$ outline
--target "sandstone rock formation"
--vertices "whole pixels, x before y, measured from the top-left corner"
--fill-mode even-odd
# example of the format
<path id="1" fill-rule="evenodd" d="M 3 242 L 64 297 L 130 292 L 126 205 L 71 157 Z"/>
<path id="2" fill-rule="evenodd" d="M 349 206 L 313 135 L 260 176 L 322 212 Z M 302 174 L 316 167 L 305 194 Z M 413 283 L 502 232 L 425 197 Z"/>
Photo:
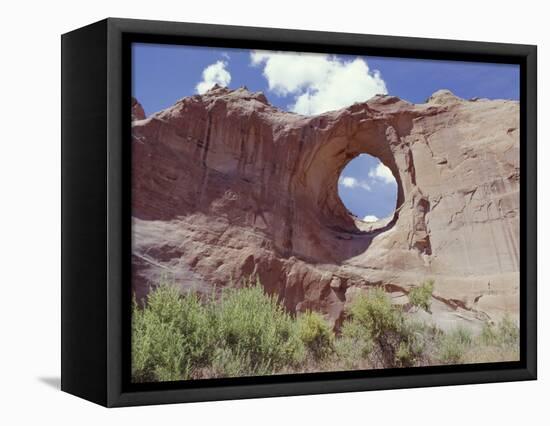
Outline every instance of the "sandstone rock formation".
<path id="1" fill-rule="evenodd" d="M 171 107 L 146 119 L 138 102 L 133 103 L 133 182 L 132 186 L 134 291 L 139 299 L 147 293 L 150 283 L 165 278 L 176 281 L 181 287 L 207 291 L 256 274 L 268 292 L 275 293 L 290 311 L 319 310 L 338 326 L 343 317 L 344 307 L 355 294 L 375 285 L 383 285 L 397 303 L 406 303 L 407 290 L 429 278 L 435 280 L 432 318 L 443 328 L 461 321 L 474 326 L 486 318 L 497 319 L 504 314 L 519 314 L 519 104 L 513 101 L 491 100 L 462 100 L 448 91 L 437 91 L 423 104 L 414 105 L 392 96 L 381 96 L 340 110 L 307 117 L 273 108 L 262 93 L 252 93 L 245 89 L 231 90 L 216 86 L 205 94 L 184 98 Z M 367 224 L 350 215 L 337 193 L 338 177 L 347 163 L 362 152 L 377 157 L 394 173 L 398 186 L 397 208 L 392 218 Z"/>
<path id="2" fill-rule="evenodd" d="M 143 108 L 141 104 L 134 98 L 132 98 L 131 111 L 132 122 L 133 121 L 145 119 L 145 113 Z"/>

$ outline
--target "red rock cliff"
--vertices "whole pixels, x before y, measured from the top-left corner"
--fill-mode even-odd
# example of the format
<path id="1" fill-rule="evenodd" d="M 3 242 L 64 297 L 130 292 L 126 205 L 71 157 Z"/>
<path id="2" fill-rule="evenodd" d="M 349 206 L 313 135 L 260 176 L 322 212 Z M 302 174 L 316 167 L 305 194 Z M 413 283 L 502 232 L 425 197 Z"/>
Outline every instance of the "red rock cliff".
<path id="1" fill-rule="evenodd" d="M 270 106 L 263 94 L 216 87 L 205 94 L 184 98 L 169 108 L 145 119 L 140 105 L 133 124 L 133 183 L 132 187 L 134 288 L 138 297 L 143 297 L 150 283 L 165 276 L 185 287 L 207 290 L 255 274 L 269 292 L 277 293 L 290 311 L 319 310 L 338 324 L 346 303 L 355 293 L 373 285 L 384 285 L 399 304 L 406 298 L 407 289 L 429 278 L 435 279 L 435 314 L 440 324 L 458 318 L 481 319 L 519 311 L 519 104 L 513 101 L 463 100 L 446 91 L 436 92 L 426 103 L 414 105 L 394 97 L 382 96 L 340 110 L 309 117 L 285 112 Z M 394 217 L 371 225 L 357 220 L 344 207 L 337 193 L 338 178 L 346 163 L 363 152 L 377 157 L 392 171 L 398 184 L 398 199 Z"/>

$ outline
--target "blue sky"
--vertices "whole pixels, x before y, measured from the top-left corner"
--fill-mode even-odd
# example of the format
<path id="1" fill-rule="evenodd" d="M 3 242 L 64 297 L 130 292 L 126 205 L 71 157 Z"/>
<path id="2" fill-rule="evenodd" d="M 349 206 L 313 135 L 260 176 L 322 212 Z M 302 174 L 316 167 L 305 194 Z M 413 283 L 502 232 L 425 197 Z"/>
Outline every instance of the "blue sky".
<path id="1" fill-rule="evenodd" d="M 519 66 L 515 65 L 355 56 L 259 52 L 237 49 L 149 44 L 132 44 L 132 91 L 148 115 L 168 107 L 181 98 L 205 91 L 215 83 L 232 88 L 245 86 L 252 91 L 263 91 L 272 104 L 283 109 L 309 115 L 341 108 L 359 101 L 364 101 L 376 94 L 387 93 L 414 103 L 422 103 L 434 92 L 440 89 L 448 89 L 462 98 L 519 99 Z M 396 186 L 391 176 L 376 159 L 363 154 L 348 164 L 340 176 L 339 195 L 350 211 L 359 217 L 371 220 L 388 216 L 395 208 Z"/>

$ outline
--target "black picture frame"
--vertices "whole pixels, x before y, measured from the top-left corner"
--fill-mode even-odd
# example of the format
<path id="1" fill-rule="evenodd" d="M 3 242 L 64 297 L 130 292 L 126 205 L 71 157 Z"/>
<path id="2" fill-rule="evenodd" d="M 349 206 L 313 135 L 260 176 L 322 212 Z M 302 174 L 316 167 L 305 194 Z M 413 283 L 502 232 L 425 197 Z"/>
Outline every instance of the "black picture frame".
<path id="1" fill-rule="evenodd" d="M 537 324 L 536 318 L 537 268 L 536 144 L 537 138 L 537 46 L 493 43 L 244 27 L 110 18 L 62 35 L 62 361 L 61 389 L 107 407 L 215 400 L 264 397 L 526 380 L 536 380 Z M 520 361 L 515 362 L 289 375 L 160 383 L 132 384 L 129 379 L 130 277 L 130 115 L 131 111 L 130 46 L 131 42 L 144 42 L 316 52 L 520 64 L 520 247 Z"/>

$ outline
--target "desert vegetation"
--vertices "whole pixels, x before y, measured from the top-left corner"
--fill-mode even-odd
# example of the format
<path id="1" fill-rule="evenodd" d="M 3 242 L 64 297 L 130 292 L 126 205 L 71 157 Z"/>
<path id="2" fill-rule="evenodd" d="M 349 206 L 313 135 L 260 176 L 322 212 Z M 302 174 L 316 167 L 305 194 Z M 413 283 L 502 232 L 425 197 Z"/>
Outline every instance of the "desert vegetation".
<path id="1" fill-rule="evenodd" d="M 275 297 L 265 293 L 261 284 L 257 281 L 237 288 L 226 288 L 208 298 L 191 292 L 182 295 L 177 288 L 162 282 L 150 293 L 142 305 L 134 302 L 132 317 L 132 375 L 134 381 L 143 382 L 310 372 L 484 362 L 495 362 L 519 359 L 519 332 L 517 326 L 507 317 L 497 324 L 486 323 L 480 335 L 474 335 L 468 330 L 461 327 L 446 333 L 432 325 L 412 320 L 399 305 L 393 305 L 383 289 L 375 289 L 354 298 L 346 313 L 346 318 L 336 334 L 320 313 L 309 311 L 295 315 L 288 314 Z M 429 311 L 433 282 L 429 281 L 410 291 L 409 298 L 411 306 Z"/>

